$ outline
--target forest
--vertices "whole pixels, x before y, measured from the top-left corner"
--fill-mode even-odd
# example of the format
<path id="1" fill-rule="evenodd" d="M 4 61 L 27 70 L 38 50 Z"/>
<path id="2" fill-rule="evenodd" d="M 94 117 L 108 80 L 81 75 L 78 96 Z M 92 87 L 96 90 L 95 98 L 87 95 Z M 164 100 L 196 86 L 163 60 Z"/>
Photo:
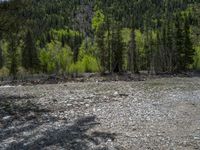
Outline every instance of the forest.
<path id="1" fill-rule="evenodd" d="M 88 72 L 91 73 L 120 73 L 124 72 L 139 73 L 144 70 L 151 74 L 168 73 L 180 73 L 192 70 L 200 70 L 200 3 L 196 0 L 100 0 L 10 0 L 4 0 L 0 2 L 0 76 L 12 76 L 43 73 L 48 74 L 68 75 Z"/>
<path id="2" fill-rule="evenodd" d="M 200 149 L 200 0 L 0 0 L 0 150 L 196 150 Z"/>

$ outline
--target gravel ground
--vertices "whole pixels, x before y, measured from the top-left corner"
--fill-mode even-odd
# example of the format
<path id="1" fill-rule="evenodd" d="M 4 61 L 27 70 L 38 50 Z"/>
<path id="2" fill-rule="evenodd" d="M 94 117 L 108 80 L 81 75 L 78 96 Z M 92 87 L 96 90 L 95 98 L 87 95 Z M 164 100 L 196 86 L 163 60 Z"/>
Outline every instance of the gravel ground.
<path id="1" fill-rule="evenodd" d="M 50 85 L 22 86 L 0 86 L 0 149 L 3 150 L 67 150 L 147 150 L 187 150 L 200 149 L 200 78 L 163 78 L 151 80 L 134 82 L 101 82 L 69 83 Z"/>

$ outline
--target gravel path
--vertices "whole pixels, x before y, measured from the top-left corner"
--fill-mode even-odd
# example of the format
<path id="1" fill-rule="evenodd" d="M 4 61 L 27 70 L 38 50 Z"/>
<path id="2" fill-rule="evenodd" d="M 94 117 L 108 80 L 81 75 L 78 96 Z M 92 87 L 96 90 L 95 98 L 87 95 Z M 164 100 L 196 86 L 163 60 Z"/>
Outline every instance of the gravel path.
<path id="1" fill-rule="evenodd" d="M 144 150 L 148 149 L 153 150 L 187 150 L 200 149 L 200 78 L 165 78 L 136 82 L 99 82 L 71 83 L 52 85 L 20 86 L 0 86 L 0 149 L 3 150 L 59 150 L 139 150 Z"/>

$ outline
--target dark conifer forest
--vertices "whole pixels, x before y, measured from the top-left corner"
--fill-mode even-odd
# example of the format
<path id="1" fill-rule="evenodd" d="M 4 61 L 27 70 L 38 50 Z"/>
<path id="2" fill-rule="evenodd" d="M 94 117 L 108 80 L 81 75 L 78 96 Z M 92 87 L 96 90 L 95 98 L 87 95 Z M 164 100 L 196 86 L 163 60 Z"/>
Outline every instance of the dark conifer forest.
<path id="1" fill-rule="evenodd" d="M 39 73 L 69 75 L 75 73 L 93 72 L 106 73 L 116 73 L 127 72 L 138 73 L 145 70 L 152 74 L 165 73 L 179 73 L 191 70 L 196 70 L 200 69 L 200 4 L 198 0 L 11 0 L 7 1 L 0 1 L 0 76 L 27 74 L 35 74 Z"/>

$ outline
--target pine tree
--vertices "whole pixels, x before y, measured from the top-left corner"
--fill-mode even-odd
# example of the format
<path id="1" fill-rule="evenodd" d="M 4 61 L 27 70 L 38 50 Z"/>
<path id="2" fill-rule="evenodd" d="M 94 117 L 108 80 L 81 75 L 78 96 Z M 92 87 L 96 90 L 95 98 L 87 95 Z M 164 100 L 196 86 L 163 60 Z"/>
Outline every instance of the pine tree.
<path id="1" fill-rule="evenodd" d="M 154 49 L 155 43 L 153 38 L 153 34 L 151 31 L 149 38 L 149 45 L 150 43 L 149 50 L 149 73 L 151 74 L 155 74 L 155 53 Z"/>
<path id="2" fill-rule="evenodd" d="M 118 73 L 123 71 L 123 66 L 124 62 L 123 58 L 124 52 L 124 44 L 123 44 L 121 35 L 120 28 L 118 27 L 115 29 L 113 29 L 112 34 L 111 44 L 112 58 L 112 72 Z"/>
<path id="3" fill-rule="evenodd" d="M 3 66 L 3 62 L 4 64 L 3 59 L 3 52 L 1 46 L 0 47 L 0 70 Z"/>
<path id="4" fill-rule="evenodd" d="M 151 51 L 152 49 L 151 50 L 152 45 L 151 47 L 152 42 L 152 38 L 151 34 L 148 30 L 146 27 L 145 32 L 145 43 L 144 46 L 146 59 L 145 57 L 146 61 L 145 62 L 146 65 L 146 68 L 144 68 L 148 70 L 148 73 L 150 73 L 151 69 L 152 55 Z"/>
<path id="5" fill-rule="evenodd" d="M 107 67 L 106 60 L 107 62 L 107 57 L 108 53 L 107 55 L 105 46 L 104 37 L 105 39 L 104 33 L 105 35 L 104 31 L 105 33 L 104 28 L 104 24 L 100 25 L 100 26 L 96 32 L 96 42 L 100 51 L 99 56 L 100 54 L 100 60 L 102 68 L 102 73 L 106 73 L 104 72 L 108 69 Z"/>
<path id="6" fill-rule="evenodd" d="M 75 64 L 78 60 L 79 52 L 79 48 L 82 42 L 82 38 L 81 37 L 79 32 L 79 34 L 75 33 L 75 37 L 74 35 L 72 50 L 73 48 L 73 59 Z M 86 45 L 87 47 L 87 44 Z"/>
<path id="7" fill-rule="evenodd" d="M 161 37 L 161 31 L 157 31 L 156 36 L 156 45 L 155 60 L 155 73 L 159 73 L 162 72 L 162 66 L 163 68 L 162 64 L 163 60 L 162 55 L 163 50 L 161 49 L 163 49 Z"/>
<path id="8" fill-rule="evenodd" d="M 173 21 L 169 20 L 167 22 L 166 32 L 167 30 L 166 37 L 166 63 L 167 67 L 166 65 L 167 72 L 173 73 L 172 72 L 174 71 L 173 60 L 175 56 L 174 53 L 175 51 L 173 45 L 173 27 L 171 23 Z"/>
<path id="9" fill-rule="evenodd" d="M 12 75 L 14 80 L 15 78 L 16 80 L 16 77 L 18 69 L 18 61 L 17 57 L 18 59 L 17 48 L 17 43 L 16 38 L 12 33 L 10 36 L 8 49 L 10 62 L 9 68 L 10 72 L 10 75 Z"/>
<path id="10" fill-rule="evenodd" d="M 61 35 L 61 39 L 62 47 L 64 47 L 66 42 L 66 39 L 64 35 Z"/>
<path id="11" fill-rule="evenodd" d="M 185 57 L 184 48 L 184 38 L 182 26 L 181 21 L 181 19 L 179 15 L 176 19 L 176 25 L 175 23 L 176 31 L 176 45 L 177 55 L 176 53 L 177 60 L 176 71 L 180 72 L 180 71 L 184 70 L 184 61 Z"/>
<path id="12" fill-rule="evenodd" d="M 167 71 L 166 67 L 167 65 L 167 61 L 166 58 L 167 60 L 166 54 L 167 50 L 166 52 L 167 42 L 167 34 L 166 21 L 162 26 L 162 72 L 166 72 Z"/>
<path id="13" fill-rule="evenodd" d="M 29 30 L 26 35 L 26 37 L 24 43 L 24 47 L 22 51 L 22 66 L 26 69 L 31 71 L 32 72 L 34 70 L 38 69 L 39 61 L 37 53 L 37 49 L 36 49 L 33 37 L 31 31 Z"/>
<path id="14" fill-rule="evenodd" d="M 185 56 L 184 61 L 185 65 L 184 63 L 184 69 L 187 69 L 189 65 L 190 65 L 194 62 L 193 58 L 195 53 L 195 49 L 194 51 L 193 46 L 190 36 L 190 27 L 188 18 L 185 19 L 184 28 L 184 50 Z"/>
<path id="15" fill-rule="evenodd" d="M 135 29 L 133 28 L 131 32 L 131 40 L 129 45 L 128 58 L 128 66 L 130 67 L 128 67 L 130 71 L 135 73 L 139 73 L 138 60 L 138 54 L 136 46 L 135 35 Z"/>
<path id="16" fill-rule="evenodd" d="M 46 40 L 49 44 L 51 41 L 51 36 L 49 32 L 48 32 L 46 36 Z"/>

